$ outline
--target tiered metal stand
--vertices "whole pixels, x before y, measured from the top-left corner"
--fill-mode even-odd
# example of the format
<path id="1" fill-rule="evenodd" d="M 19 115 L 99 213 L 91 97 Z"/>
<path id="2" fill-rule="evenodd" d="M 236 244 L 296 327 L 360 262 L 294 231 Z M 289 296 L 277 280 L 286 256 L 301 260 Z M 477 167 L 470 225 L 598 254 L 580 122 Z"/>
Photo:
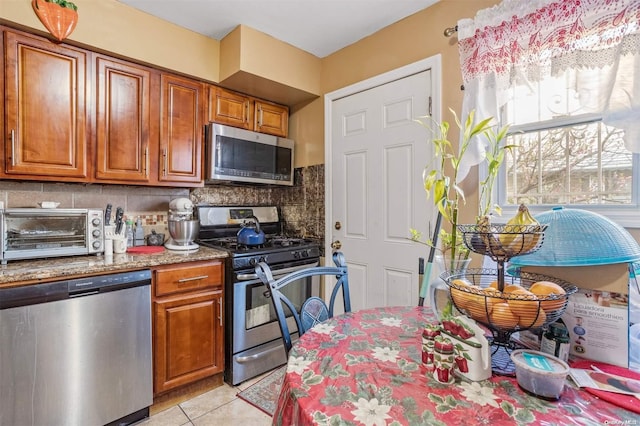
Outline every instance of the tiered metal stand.
<path id="1" fill-rule="evenodd" d="M 505 274 L 505 264 L 513 257 L 532 253 L 539 249 L 543 242 L 546 225 L 493 225 L 481 227 L 477 225 L 459 225 L 458 229 L 462 235 L 466 246 L 474 252 L 491 258 L 497 265 L 497 269 L 471 269 L 442 274 L 442 277 L 449 286 L 453 302 L 457 309 L 488 328 L 491 332 L 492 366 L 494 373 L 510 375 L 514 373 L 514 366 L 510 358 L 510 352 L 517 347 L 511 338 L 513 333 L 533 328 L 543 327 L 559 318 L 566 308 L 567 297 L 578 289 L 568 282 L 544 275 L 522 272 L 512 275 Z M 535 296 L 504 290 L 510 285 L 516 285 L 528 290 L 534 282 L 550 281 L 561 286 L 566 291 L 563 295 Z M 492 309 L 498 303 L 506 303 L 517 308 L 521 315 L 515 323 L 513 315 L 502 317 Z"/>

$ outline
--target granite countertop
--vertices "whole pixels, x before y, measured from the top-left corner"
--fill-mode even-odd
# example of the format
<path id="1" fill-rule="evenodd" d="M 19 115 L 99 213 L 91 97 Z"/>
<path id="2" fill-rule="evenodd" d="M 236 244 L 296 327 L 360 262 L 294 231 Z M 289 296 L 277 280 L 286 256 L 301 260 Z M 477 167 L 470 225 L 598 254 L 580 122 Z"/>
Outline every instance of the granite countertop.
<path id="1" fill-rule="evenodd" d="M 31 284 L 87 275 L 101 274 L 144 269 L 155 266 L 205 260 L 220 259 L 228 257 L 228 252 L 206 247 L 200 247 L 195 251 L 190 252 L 182 251 L 174 251 L 165 249 L 161 252 L 150 254 L 132 254 L 128 253 L 118 254 L 108 257 L 101 255 L 77 256 L 54 258 L 39 260 L 23 260 L 9 261 L 6 265 L 2 265 L 0 269 L 0 288 L 26 284 Z"/>

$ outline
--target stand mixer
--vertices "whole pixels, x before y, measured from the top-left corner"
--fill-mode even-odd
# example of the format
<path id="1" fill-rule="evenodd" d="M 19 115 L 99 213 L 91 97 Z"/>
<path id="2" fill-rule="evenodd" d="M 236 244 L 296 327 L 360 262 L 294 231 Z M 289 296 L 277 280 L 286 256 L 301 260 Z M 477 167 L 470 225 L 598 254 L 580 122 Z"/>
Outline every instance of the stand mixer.
<path id="1" fill-rule="evenodd" d="M 193 242 L 196 238 L 198 234 L 200 224 L 198 219 L 194 217 L 194 206 L 191 200 L 187 198 L 177 198 L 169 202 L 168 229 L 170 237 L 165 244 L 165 247 L 170 250 L 195 250 L 199 248 L 199 245 Z"/>

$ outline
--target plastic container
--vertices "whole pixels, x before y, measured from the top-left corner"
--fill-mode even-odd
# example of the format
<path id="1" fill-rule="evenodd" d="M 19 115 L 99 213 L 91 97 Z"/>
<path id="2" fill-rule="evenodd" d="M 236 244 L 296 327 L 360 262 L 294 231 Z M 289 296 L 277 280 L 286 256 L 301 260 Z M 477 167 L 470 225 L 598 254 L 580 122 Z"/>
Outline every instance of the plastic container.
<path id="1" fill-rule="evenodd" d="M 525 349 L 520 349 L 511 352 L 511 359 L 515 366 L 516 378 L 519 385 L 525 390 L 536 396 L 548 399 L 556 400 L 560 398 L 570 369 L 566 362 L 552 355 L 543 352 Z"/>

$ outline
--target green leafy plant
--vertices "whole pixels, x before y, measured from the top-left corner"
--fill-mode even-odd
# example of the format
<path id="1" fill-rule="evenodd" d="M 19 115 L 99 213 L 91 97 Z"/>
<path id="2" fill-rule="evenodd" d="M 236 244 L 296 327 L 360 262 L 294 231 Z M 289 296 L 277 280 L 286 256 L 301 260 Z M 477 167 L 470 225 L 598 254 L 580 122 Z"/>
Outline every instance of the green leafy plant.
<path id="1" fill-rule="evenodd" d="M 54 3 L 59 5 L 62 7 L 71 9 L 75 11 L 79 10 L 78 9 L 76 5 L 72 2 L 64 0 L 44 0 L 49 3 Z"/>
<path id="2" fill-rule="evenodd" d="M 448 137 L 450 126 L 447 120 L 437 124 L 429 115 L 415 120 L 433 133 L 434 159 L 432 168 L 426 167 L 423 174 L 424 186 L 428 197 L 433 199 L 434 204 L 445 221 L 449 222 L 450 230 L 442 228 L 439 233 L 439 247 L 435 246 L 451 262 L 450 267 L 454 267 L 456 261 L 468 258 L 470 254 L 457 228 L 459 220 L 459 210 L 466 202 L 464 192 L 459 184 L 459 175 L 465 154 L 478 137 L 484 138 L 486 153 L 484 160 L 487 165 L 487 177 L 480 182 L 480 193 L 478 217 L 494 212 L 501 214 L 500 206 L 492 204 L 491 194 L 501 165 L 504 160 L 505 152 L 512 149 L 513 145 L 502 145 L 508 131 L 508 126 L 504 126 L 497 131 L 494 130 L 493 117 L 486 118 L 475 122 L 475 111 L 471 111 L 463 123 L 455 112 L 451 110 L 454 116 L 456 124 L 460 130 L 460 143 L 457 151 Z M 434 246 L 433 241 L 429 239 L 423 241 L 420 231 L 411 228 L 410 232 L 412 240 Z"/>

